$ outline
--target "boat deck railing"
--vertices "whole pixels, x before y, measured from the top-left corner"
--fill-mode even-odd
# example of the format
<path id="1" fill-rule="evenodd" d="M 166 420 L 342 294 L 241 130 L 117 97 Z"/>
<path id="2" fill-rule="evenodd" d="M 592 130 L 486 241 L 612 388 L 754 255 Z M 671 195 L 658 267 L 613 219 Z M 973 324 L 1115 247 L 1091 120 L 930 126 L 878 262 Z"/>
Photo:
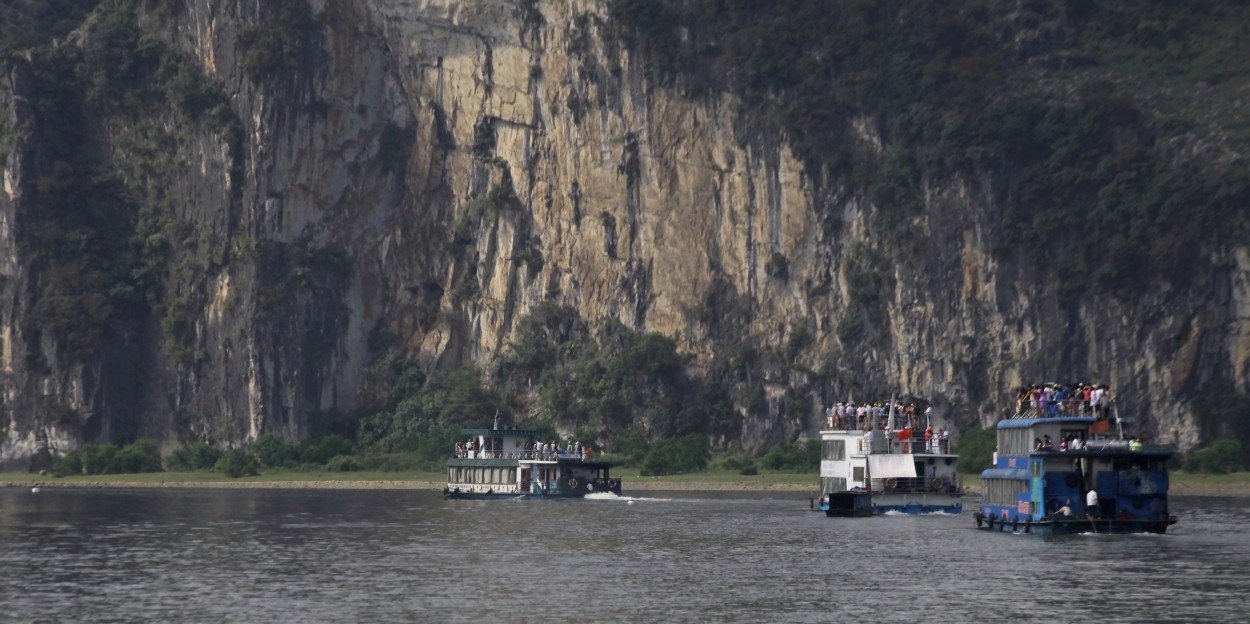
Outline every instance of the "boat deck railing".
<path id="1" fill-rule="evenodd" d="M 457 453 L 455 457 L 474 459 L 507 459 L 551 461 L 562 459 L 588 459 L 587 455 L 564 451 L 540 452 L 531 450 L 517 451 L 470 450 Z"/>
<path id="2" fill-rule="evenodd" d="M 909 438 L 901 440 L 895 437 L 885 438 L 886 432 L 882 431 L 876 431 L 871 441 L 861 438 L 856 449 L 860 454 L 868 455 L 881 454 L 920 454 L 953 455 L 953 445 L 950 440 L 934 439 L 929 440 Z"/>

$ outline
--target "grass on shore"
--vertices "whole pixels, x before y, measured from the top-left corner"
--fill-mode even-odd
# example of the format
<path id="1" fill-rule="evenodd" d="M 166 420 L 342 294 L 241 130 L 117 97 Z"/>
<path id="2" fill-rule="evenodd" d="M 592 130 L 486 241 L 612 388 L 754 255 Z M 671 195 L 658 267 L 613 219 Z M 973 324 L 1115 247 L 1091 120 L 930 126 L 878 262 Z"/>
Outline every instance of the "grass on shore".
<path id="1" fill-rule="evenodd" d="M 165 472 L 81 475 L 58 477 L 21 472 L 0 473 L 0 482 L 19 484 L 24 483 L 63 483 L 67 485 L 87 483 L 135 483 L 155 485 L 163 484 L 232 483 L 257 484 L 287 482 L 375 481 L 421 483 L 446 481 L 443 471 L 431 472 L 386 472 L 378 471 L 344 472 L 319 470 L 313 471 L 275 469 L 256 476 L 233 478 L 217 472 Z"/>
<path id="2" fill-rule="evenodd" d="M 258 476 L 234 478 L 215 472 L 172 472 L 82 475 L 59 477 L 22 472 L 0 473 L 0 482 L 16 485 L 37 483 L 73 485 L 92 484 L 139 484 L 156 486 L 163 484 L 203 484 L 207 485 L 237 483 L 242 485 L 274 483 L 367 482 L 409 483 L 414 486 L 425 484 L 446 484 L 446 475 L 442 471 L 366 472 L 342 472 L 271 469 Z M 763 471 L 758 475 L 742 475 L 735 471 L 712 469 L 694 473 L 660 476 L 641 476 L 637 468 L 618 467 L 612 470 L 612 476 L 623 480 L 627 487 L 638 486 L 659 489 L 666 487 L 681 489 L 702 485 L 732 489 L 818 489 L 819 478 L 816 473 L 791 473 Z"/>
<path id="3" fill-rule="evenodd" d="M 0 483 L 17 486 L 36 483 L 71 486 L 122 484 L 135 484 L 147 486 L 176 485 L 191 486 L 202 484 L 206 487 L 232 485 L 262 487 L 266 484 L 297 483 L 313 486 L 319 483 L 383 483 L 416 488 L 440 488 L 446 483 L 443 471 L 367 472 L 341 472 L 274 469 L 257 476 L 234 479 L 217 472 L 167 472 L 128 474 L 78 475 L 67 477 L 55 477 L 24 472 L 0 473 Z M 616 467 L 612 472 L 613 476 L 622 480 L 626 489 L 715 489 L 815 491 L 819 489 L 819 477 L 815 472 L 801 473 L 776 472 L 764 470 L 758 475 L 742 475 L 733 470 L 713 469 L 692 473 L 661 476 L 641 476 L 637 468 Z M 1233 495 L 1250 495 L 1250 472 L 1240 472 L 1218 475 L 1177 471 L 1169 472 L 1174 493 L 1219 493 Z M 979 492 L 981 485 L 980 474 L 960 474 L 959 481 L 966 491 Z"/>

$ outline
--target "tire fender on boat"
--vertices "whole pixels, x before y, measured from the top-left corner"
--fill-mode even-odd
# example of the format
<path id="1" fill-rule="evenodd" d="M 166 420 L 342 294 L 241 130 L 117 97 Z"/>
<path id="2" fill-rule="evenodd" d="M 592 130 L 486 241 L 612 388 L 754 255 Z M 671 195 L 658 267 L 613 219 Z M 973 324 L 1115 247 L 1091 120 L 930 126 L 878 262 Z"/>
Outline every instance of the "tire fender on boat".
<path id="1" fill-rule="evenodd" d="M 607 481 L 607 485 L 609 488 L 613 488 L 617 487 L 618 483 L 619 482 L 615 479 L 610 479 Z"/>
<path id="2" fill-rule="evenodd" d="M 572 489 L 577 489 L 580 485 L 577 478 L 573 477 L 568 480 L 568 486 Z"/>
<path id="3" fill-rule="evenodd" d="M 897 478 L 886 478 L 885 485 L 887 489 L 894 489 L 897 485 Z"/>

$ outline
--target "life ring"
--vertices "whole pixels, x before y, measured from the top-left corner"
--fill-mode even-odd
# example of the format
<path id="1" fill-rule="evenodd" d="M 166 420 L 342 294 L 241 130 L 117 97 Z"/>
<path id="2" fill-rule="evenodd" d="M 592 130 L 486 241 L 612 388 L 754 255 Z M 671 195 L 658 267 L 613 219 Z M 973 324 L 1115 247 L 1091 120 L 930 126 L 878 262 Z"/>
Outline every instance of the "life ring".
<path id="1" fill-rule="evenodd" d="M 1064 482 L 1068 487 L 1073 488 L 1077 487 L 1079 480 L 1075 474 L 1070 473 L 1065 477 Z"/>
<path id="2" fill-rule="evenodd" d="M 580 484 L 576 477 L 568 479 L 568 486 L 572 489 L 577 489 Z"/>
<path id="3" fill-rule="evenodd" d="M 933 491 L 938 492 L 942 491 L 947 485 L 945 477 L 935 477 L 931 483 L 931 487 Z"/>
<path id="4" fill-rule="evenodd" d="M 894 489 L 897 485 L 897 478 L 887 478 L 885 482 L 886 489 Z"/>
<path id="5" fill-rule="evenodd" d="M 607 482 L 607 486 L 612 489 L 616 488 L 619 482 L 615 479 L 609 479 Z"/>

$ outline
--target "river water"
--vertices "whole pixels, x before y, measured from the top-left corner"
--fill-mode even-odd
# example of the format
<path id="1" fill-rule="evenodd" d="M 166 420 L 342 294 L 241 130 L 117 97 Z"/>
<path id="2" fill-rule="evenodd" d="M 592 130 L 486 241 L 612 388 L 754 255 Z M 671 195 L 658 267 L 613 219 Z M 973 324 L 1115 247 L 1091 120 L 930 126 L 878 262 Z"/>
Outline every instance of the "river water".
<path id="1" fill-rule="evenodd" d="M 1250 622 L 1250 498 L 1173 498 L 1171 506 L 1181 521 L 1165 536 L 1071 536 L 1048 538 L 977 531 L 971 515 L 834 519 L 809 511 L 803 493 L 658 492 L 580 501 L 444 501 L 438 492 L 397 490 L 117 490 L 0 488 L 0 620 L 7 623 L 119 622 L 256 623 L 293 622 L 987 622 Z"/>

